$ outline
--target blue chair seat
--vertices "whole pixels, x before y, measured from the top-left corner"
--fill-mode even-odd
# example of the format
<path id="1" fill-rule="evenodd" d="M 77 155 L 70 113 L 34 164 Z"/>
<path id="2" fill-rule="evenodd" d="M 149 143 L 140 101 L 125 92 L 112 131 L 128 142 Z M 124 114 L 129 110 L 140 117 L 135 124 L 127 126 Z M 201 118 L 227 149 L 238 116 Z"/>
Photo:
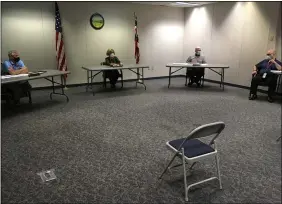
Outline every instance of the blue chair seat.
<path id="1" fill-rule="evenodd" d="M 209 153 L 216 151 L 210 146 L 204 143 L 199 140 L 195 139 L 190 139 L 192 140 L 187 140 L 183 146 L 184 150 L 184 153 L 186 157 L 191 158 Z M 176 149 L 178 149 L 183 142 L 186 138 L 184 138 L 175 140 L 169 142 L 170 145 Z"/>

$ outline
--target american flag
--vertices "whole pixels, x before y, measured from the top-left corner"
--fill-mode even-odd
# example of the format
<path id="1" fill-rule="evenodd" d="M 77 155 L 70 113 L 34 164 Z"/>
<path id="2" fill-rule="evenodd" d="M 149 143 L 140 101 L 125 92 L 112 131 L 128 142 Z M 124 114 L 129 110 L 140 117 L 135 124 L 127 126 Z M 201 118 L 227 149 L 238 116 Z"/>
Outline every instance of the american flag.
<path id="1" fill-rule="evenodd" d="M 135 28 L 134 26 L 135 34 L 135 54 L 136 64 L 138 64 L 140 59 L 139 46 L 139 39 L 138 35 L 137 22 L 137 17 L 134 12 L 135 24 Z"/>
<path id="2" fill-rule="evenodd" d="M 59 8 L 57 2 L 55 2 L 55 21 L 56 39 L 56 50 L 57 68 L 61 71 L 65 71 L 67 70 L 66 59 L 64 48 L 64 46 L 62 30 L 61 18 L 60 17 Z M 65 77 L 67 76 L 66 74 Z"/>

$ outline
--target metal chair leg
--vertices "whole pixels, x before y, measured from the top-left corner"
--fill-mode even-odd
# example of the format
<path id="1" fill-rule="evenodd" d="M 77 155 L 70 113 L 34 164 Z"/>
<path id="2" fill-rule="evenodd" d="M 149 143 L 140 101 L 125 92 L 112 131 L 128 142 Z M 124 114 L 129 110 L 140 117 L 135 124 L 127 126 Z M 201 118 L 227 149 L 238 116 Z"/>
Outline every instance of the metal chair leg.
<path id="1" fill-rule="evenodd" d="M 185 161 L 184 148 L 182 148 L 182 161 L 183 165 L 184 177 L 184 182 L 185 196 L 185 201 L 188 201 L 188 194 L 187 183 L 186 170 Z"/>
<path id="2" fill-rule="evenodd" d="M 219 165 L 219 161 L 218 154 L 216 154 L 216 164 L 218 177 L 220 189 L 222 189 L 222 185 L 220 172 Z"/>
<path id="3" fill-rule="evenodd" d="M 169 167 L 171 165 L 178 153 L 176 153 L 170 161 L 169 164 L 168 164 L 159 178 L 160 180 L 164 174 L 165 174 Z"/>

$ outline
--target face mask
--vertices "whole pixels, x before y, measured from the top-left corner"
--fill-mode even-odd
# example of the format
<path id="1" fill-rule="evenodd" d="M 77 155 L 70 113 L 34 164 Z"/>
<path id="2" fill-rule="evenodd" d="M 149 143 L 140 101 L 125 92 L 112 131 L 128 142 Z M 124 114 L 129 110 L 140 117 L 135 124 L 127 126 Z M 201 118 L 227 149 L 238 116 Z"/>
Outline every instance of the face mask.
<path id="1" fill-rule="evenodd" d="M 109 55 L 111 56 L 110 57 L 112 58 L 116 55 L 113 53 Z"/>
<path id="2" fill-rule="evenodd" d="M 20 57 L 16 57 L 18 58 L 14 58 L 15 63 L 16 62 L 19 62 L 20 61 Z"/>
<path id="3" fill-rule="evenodd" d="M 266 58 L 267 60 L 271 60 L 273 58 L 269 55 L 267 55 Z"/>
<path id="4" fill-rule="evenodd" d="M 196 56 L 200 56 L 201 54 L 200 50 L 199 52 L 198 50 L 195 54 Z"/>

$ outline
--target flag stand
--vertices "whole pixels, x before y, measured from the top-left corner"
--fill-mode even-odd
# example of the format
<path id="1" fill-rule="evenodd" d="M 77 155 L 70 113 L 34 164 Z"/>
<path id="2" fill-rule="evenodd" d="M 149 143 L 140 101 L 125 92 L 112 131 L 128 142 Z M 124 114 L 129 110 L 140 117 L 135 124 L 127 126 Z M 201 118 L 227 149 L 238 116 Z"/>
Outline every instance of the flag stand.
<path id="1" fill-rule="evenodd" d="M 68 87 L 66 85 L 66 74 L 64 77 L 64 90 L 68 90 Z"/>

